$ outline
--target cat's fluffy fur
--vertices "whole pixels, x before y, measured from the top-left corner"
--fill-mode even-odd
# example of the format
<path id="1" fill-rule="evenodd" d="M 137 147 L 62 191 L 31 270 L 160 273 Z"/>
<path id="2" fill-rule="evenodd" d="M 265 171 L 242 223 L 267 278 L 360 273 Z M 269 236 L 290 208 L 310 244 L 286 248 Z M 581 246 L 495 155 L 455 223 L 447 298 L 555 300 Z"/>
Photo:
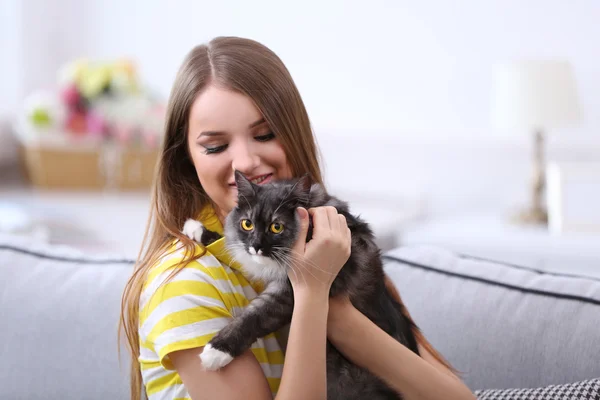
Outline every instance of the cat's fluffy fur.
<path id="1" fill-rule="evenodd" d="M 311 185 L 308 177 L 287 181 L 278 181 L 261 186 L 252 184 L 240 173 L 236 171 L 236 182 L 238 190 L 238 206 L 231 211 L 226 219 L 224 229 L 226 244 L 230 252 L 243 267 L 246 274 L 265 283 L 267 287 L 245 309 L 214 337 L 204 349 L 201 356 L 204 367 L 211 370 L 219 369 L 244 352 L 259 338 L 276 331 L 291 321 L 293 306 L 293 292 L 287 276 L 291 261 L 290 250 L 298 235 L 300 221 L 295 210 L 300 206 L 307 208 L 322 206 L 332 206 L 345 216 L 352 235 L 351 255 L 332 284 L 330 295 L 347 294 L 355 307 L 390 335 L 413 351 L 418 354 L 417 342 L 414 334 L 418 329 L 409 317 L 403 314 L 401 305 L 396 302 L 386 288 L 380 251 L 374 241 L 374 236 L 367 223 L 349 213 L 348 205 L 340 200 L 327 194 L 323 186 L 317 184 Z M 370 372 L 351 363 L 328 342 L 327 351 L 327 367 L 328 399 L 400 399 L 401 397 Z M 201 223 L 191 220 L 184 227 L 184 233 L 189 237 L 207 246 L 220 236 L 201 227 Z M 278 222 L 284 226 L 283 232 L 276 234 L 268 230 L 271 222 Z M 251 220 L 254 226 L 251 231 L 244 230 L 240 224 L 243 219 Z M 308 273 L 296 267 L 291 273 Z M 306 240 L 312 237 L 312 223 Z"/>

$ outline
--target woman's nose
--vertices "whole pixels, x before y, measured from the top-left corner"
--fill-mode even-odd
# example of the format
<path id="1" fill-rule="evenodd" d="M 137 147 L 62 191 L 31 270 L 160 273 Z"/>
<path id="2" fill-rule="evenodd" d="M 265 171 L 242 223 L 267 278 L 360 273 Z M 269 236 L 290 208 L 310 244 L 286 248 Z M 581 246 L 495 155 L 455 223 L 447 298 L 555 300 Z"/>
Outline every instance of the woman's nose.
<path id="1" fill-rule="evenodd" d="M 259 166 L 260 162 L 260 158 L 256 153 L 252 151 L 251 146 L 247 145 L 242 145 L 237 148 L 234 153 L 232 161 L 232 169 L 237 170 L 247 175 L 253 173 L 255 169 Z"/>

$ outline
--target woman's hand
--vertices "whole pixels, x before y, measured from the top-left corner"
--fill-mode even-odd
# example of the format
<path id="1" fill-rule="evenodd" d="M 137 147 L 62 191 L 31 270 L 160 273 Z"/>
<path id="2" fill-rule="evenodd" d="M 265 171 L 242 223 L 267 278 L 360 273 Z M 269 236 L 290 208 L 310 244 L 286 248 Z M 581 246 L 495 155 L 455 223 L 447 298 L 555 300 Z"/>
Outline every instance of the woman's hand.
<path id="1" fill-rule="evenodd" d="M 344 216 L 338 213 L 334 207 L 316 207 L 308 210 L 301 208 L 297 209 L 301 223 L 301 230 L 297 240 L 292 250 L 294 254 L 294 262 L 288 274 L 295 293 L 299 291 L 320 292 L 328 292 L 335 278 L 350 256 L 351 244 L 351 234 Z M 312 239 L 306 244 L 306 236 L 308 229 L 309 213 L 313 219 L 313 230 Z"/>

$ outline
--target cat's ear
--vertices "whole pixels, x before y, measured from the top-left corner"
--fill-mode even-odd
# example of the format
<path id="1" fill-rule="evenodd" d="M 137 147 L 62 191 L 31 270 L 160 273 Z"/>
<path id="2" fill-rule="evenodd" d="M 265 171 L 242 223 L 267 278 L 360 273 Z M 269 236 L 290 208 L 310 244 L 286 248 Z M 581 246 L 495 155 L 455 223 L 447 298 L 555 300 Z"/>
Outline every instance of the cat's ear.
<path id="1" fill-rule="evenodd" d="M 309 174 L 304 174 L 294 185 L 289 193 L 288 197 L 293 197 L 297 199 L 299 204 L 304 205 L 307 203 L 310 196 L 310 193 L 312 180 Z"/>
<path id="2" fill-rule="evenodd" d="M 252 183 L 240 172 L 236 170 L 235 173 L 235 178 L 236 184 L 238 191 L 238 197 L 243 196 L 247 198 L 255 196 L 255 190 Z"/>
<path id="3" fill-rule="evenodd" d="M 321 184 L 316 183 L 311 186 L 310 190 L 309 199 L 310 197 L 312 203 L 319 204 L 323 204 L 326 200 L 328 196 L 327 192 L 325 188 L 322 184 Z"/>
<path id="4" fill-rule="evenodd" d="M 297 185 L 296 185 L 298 192 L 305 196 L 307 196 L 310 192 L 312 181 L 311 176 L 307 173 L 306 172 L 299 180 Z"/>

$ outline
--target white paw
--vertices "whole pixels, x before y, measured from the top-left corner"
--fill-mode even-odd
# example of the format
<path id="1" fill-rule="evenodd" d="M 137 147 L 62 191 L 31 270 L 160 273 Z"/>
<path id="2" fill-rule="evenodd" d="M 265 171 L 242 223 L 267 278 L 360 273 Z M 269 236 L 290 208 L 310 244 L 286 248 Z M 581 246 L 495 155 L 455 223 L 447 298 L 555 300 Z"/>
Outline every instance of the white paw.
<path id="1" fill-rule="evenodd" d="M 213 348 L 209 343 L 204 348 L 200 356 L 203 366 L 206 370 L 213 371 L 217 370 L 224 367 L 230 363 L 233 359 L 233 357 L 227 353 L 221 351 Z"/>
<path id="2" fill-rule="evenodd" d="M 191 239 L 197 242 L 200 242 L 203 231 L 203 225 L 199 221 L 192 219 L 188 219 L 185 223 L 182 232 L 184 234 Z"/>

